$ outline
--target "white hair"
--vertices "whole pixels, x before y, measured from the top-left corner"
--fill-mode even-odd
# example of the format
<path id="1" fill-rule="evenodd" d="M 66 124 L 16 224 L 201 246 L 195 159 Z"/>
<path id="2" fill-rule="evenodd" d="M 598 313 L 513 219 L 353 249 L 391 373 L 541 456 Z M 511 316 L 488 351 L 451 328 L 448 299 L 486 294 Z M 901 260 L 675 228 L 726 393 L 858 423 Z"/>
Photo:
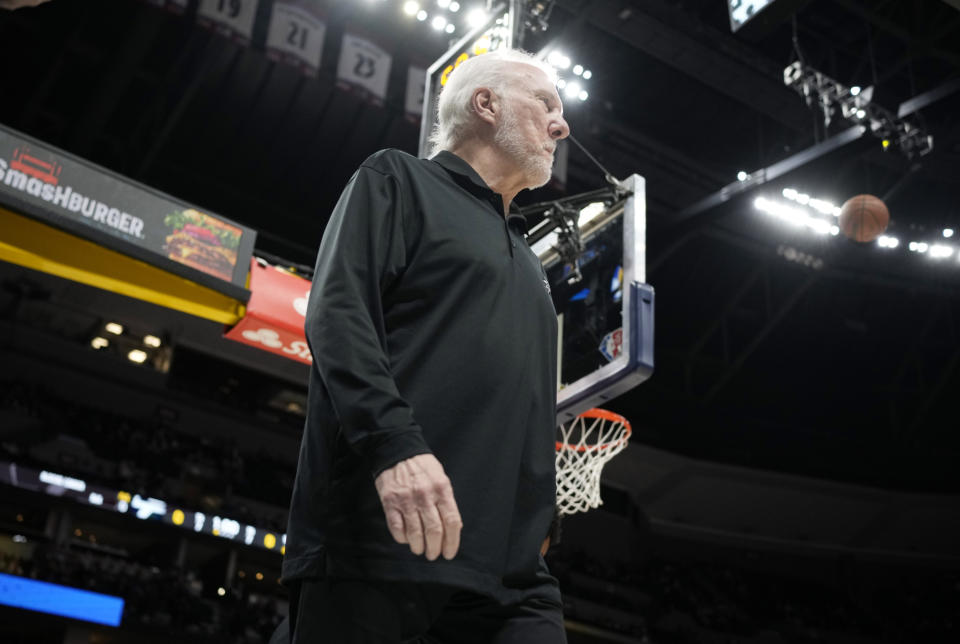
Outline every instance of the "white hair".
<path id="1" fill-rule="evenodd" d="M 475 130 L 477 123 L 472 104 L 472 96 L 477 88 L 487 88 L 501 96 L 516 77 L 516 65 L 521 64 L 530 65 L 543 71 L 552 82 L 556 82 L 557 72 L 546 62 L 525 51 L 514 49 L 500 49 L 473 57 L 463 62 L 450 73 L 439 97 L 436 123 L 430 137 L 431 156 L 442 150 L 453 150 Z"/>

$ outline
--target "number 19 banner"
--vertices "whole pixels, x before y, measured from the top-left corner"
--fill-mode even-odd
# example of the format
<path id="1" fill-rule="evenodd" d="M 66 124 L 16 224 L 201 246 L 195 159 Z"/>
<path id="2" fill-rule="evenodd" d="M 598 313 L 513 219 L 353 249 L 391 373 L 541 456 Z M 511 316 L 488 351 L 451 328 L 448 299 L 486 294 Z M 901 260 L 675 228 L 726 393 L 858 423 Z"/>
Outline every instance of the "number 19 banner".
<path id="1" fill-rule="evenodd" d="M 363 90 L 382 102 L 385 98 L 392 60 L 392 56 L 371 41 L 350 34 L 344 33 L 337 73 L 338 80 L 346 84 Z"/>
<path id="2" fill-rule="evenodd" d="M 197 16 L 198 23 L 234 39 L 244 44 L 249 44 L 251 38 L 259 0 L 200 0 Z"/>
<path id="3" fill-rule="evenodd" d="M 270 58 L 289 63 L 301 69 L 305 74 L 312 75 L 316 74 L 320 67 L 326 27 L 315 0 L 275 0 L 266 42 L 266 53 Z"/>

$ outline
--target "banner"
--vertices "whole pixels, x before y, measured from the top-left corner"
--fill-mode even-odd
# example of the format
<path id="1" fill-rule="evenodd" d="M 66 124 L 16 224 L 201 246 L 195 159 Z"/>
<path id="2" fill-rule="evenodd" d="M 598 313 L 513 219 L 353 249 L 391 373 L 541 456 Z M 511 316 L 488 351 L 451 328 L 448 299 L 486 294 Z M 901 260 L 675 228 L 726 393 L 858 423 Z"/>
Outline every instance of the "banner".
<path id="1" fill-rule="evenodd" d="M 244 44 L 249 44 L 253 31 L 253 26 L 257 11 L 259 0 L 200 0 L 197 16 L 198 23 L 226 36 L 230 37 Z"/>
<path id="2" fill-rule="evenodd" d="M 234 326 L 225 333 L 224 337 L 307 364 L 312 364 L 312 357 L 305 339 L 304 324 L 310 285 L 310 281 L 255 258 L 250 262 L 250 298 L 247 304 L 245 316 Z"/>
<path id="3" fill-rule="evenodd" d="M 337 79 L 348 86 L 361 89 L 380 101 L 385 100 L 392 59 L 391 55 L 370 41 L 350 34 L 344 33 L 337 73 Z"/>
<path id="4" fill-rule="evenodd" d="M 412 117 L 415 122 L 419 122 L 421 116 L 423 111 L 424 97 L 426 78 L 426 69 L 411 65 L 408 70 L 405 100 L 405 113 L 408 117 Z"/>
<path id="5" fill-rule="evenodd" d="M 162 8 L 176 14 L 181 15 L 185 13 L 189 3 L 189 0 L 144 0 L 146 3 L 155 7 Z"/>
<path id="6" fill-rule="evenodd" d="M 23 214 L 153 265 L 234 297 L 245 299 L 246 276 L 256 234 L 253 230 L 196 208 L 20 134 L 0 127 L 0 202 Z M 238 287 L 225 290 L 225 283 Z"/>
<path id="7" fill-rule="evenodd" d="M 266 53 L 271 59 L 288 63 L 301 69 L 305 74 L 314 75 L 319 71 L 324 41 L 326 25 L 321 19 L 321 15 L 315 0 L 275 0 L 266 42 Z"/>

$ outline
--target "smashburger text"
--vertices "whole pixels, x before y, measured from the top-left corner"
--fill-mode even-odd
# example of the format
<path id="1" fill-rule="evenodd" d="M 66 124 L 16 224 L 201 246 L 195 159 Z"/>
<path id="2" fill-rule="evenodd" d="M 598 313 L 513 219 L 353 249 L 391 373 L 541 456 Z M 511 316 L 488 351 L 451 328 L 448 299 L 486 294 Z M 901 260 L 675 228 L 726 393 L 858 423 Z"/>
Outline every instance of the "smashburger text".
<path id="1" fill-rule="evenodd" d="M 143 238 L 144 221 L 140 218 L 78 193 L 68 186 L 55 186 L 14 169 L 10 169 L 6 161 L 0 158 L 0 183 L 52 204 L 57 205 L 70 212 L 79 213 L 84 217 L 138 238 Z"/>

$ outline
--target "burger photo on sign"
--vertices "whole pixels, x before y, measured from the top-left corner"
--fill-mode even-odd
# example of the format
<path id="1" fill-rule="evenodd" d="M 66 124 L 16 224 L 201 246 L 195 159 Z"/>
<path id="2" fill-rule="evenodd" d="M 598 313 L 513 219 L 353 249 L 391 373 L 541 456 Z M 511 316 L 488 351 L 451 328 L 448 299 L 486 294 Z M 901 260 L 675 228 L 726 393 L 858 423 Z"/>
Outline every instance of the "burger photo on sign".
<path id="1" fill-rule="evenodd" d="M 172 232 L 166 237 L 164 249 L 170 259 L 230 282 L 237 260 L 237 250 L 242 230 L 193 209 L 172 212 L 164 218 L 164 223 Z"/>

